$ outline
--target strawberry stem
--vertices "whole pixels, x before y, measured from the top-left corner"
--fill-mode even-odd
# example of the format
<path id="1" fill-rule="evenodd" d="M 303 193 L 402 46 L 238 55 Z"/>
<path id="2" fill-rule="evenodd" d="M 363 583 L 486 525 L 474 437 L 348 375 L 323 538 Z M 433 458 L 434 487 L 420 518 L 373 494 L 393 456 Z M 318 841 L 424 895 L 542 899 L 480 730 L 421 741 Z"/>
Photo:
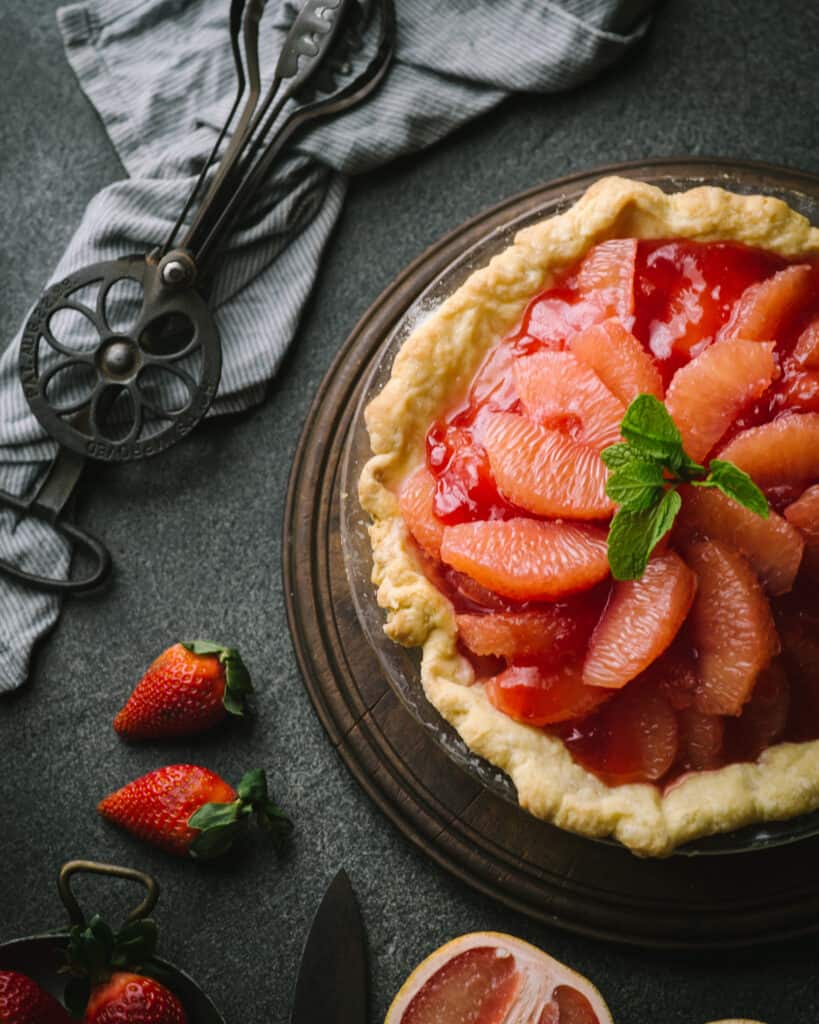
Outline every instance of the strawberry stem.
<path id="1" fill-rule="evenodd" d="M 137 969 L 154 956 L 157 940 L 157 926 L 151 918 L 139 919 L 126 925 L 116 934 L 99 915 L 94 915 L 85 926 L 76 925 L 72 927 L 66 951 L 68 972 L 75 976 L 87 978 L 92 986 L 106 980 L 114 970 Z"/>
<path id="2" fill-rule="evenodd" d="M 229 647 L 210 641 L 195 640 L 182 642 L 182 646 L 195 655 L 216 655 L 225 670 L 225 687 L 222 702 L 226 710 L 233 715 L 241 717 L 244 713 L 246 702 L 245 698 L 253 689 L 250 675 L 237 649 Z"/>
<path id="3" fill-rule="evenodd" d="M 287 816 L 269 797 L 266 777 L 263 770 L 257 769 L 245 774 L 237 787 L 238 799 L 228 803 L 208 803 L 199 808 L 188 820 L 188 825 L 200 832 L 189 848 L 190 856 L 202 860 L 215 859 L 229 850 L 247 818 L 255 813 L 260 827 L 270 835 L 277 852 L 281 852 L 293 828 L 292 822 Z"/>

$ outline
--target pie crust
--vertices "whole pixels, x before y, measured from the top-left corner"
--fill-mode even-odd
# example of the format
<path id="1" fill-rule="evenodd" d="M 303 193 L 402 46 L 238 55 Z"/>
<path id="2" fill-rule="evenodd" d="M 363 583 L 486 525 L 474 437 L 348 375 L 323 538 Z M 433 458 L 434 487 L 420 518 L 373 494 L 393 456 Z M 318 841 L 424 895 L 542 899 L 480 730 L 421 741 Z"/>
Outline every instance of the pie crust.
<path id="1" fill-rule="evenodd" d="M 646 783 L 610 787 L 575 762 L 561 740 L 517 722 L 491 706 L 468 661 L 457 652 L 455 614 L 450 603 L 423 574 L 398 507 L 397 490 L 402 479 L 423 461 L 425 435 L 430 423 L 463 397 L 487 352 L 517 325 L 530 298 L 551 285 L 556 273 L 578 261 L 592 245 L 611 238 L 676 238 L 706 241 L 737 241 L 788 257 L 819 253 L 819 230 L 777 198 L 740 195 L 708 186 L 670 195 L 644 183 L 610 176 L 597 181 L 570 210 L 520 231 L 513 244 L 476 272 L 408 337 L 395 358 L 390 379 L 365 412 L 373 453 L 359 480 L 359 500 L 372 519 L 370 530 L 378 604 L 387 610 L 386 634 L 398 644 L 423 647 L 421 678 L 426 697 L 461 736 L 470 749 L 507 773 L 515 784 L 520 805 L 534 815 L 567 830 L 593 837 L 612 836 L 640 856 L 667 856 L 681 843 L 755 822 L 785 819 L 819 808 L 819 741 L 780 744 L 767 749 L 755 763 L 735 763 L 714 771 L 687 774 L 664 791 Z"/>

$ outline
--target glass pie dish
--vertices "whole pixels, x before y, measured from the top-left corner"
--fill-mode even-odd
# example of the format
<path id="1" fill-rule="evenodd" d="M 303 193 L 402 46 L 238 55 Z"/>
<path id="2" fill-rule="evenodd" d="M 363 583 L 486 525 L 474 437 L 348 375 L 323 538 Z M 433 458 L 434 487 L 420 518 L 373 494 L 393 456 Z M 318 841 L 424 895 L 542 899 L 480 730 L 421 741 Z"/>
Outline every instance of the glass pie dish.
<path id="1" fill-rule="evenodd" d="M 380 662 L 389 683 L 407 709 L 425 727 L 453 761 L 488 788 L 513 803 L 517 803 L 515 787 L 505 774 L 472 753 L 427 701 L 420 684 L 420 652 L 395 645 L 383 632 L 384 612 L 378 605 L 370 578 L 372 563 L 366 516 L 357 503 L 357 484 L 362 468 L 371 453 L 362 410 L 381 391 L 389 377 L 395 355 L 409 334 L 476 270 L 510 245 L 515 234 L 522 228 L 566 211 L 594 180 L 612 171 L 606 170 L 566 181 L 538 193 L 538 199 L 525 213 L 510 218 L 483 236 L 450 263 L 412 303 L 382 342 L 366 374 L 346 445 L 342 468 L 341 534 L 345 567 L 361 625 Z M 682 192 L 701 185 L 715 185 L 735 193 L 773 195 L 815 223 L 819 220 L 819 181 L 768 167 L 733 168 L 714 164 L 706 168 L 659 164 L 617 169 L 617 174 L 660 187 L 665 192 Z M 819 833 L 819 813 L 785 821 L 768 823 L 693 842 L 679 849 L 681 853 L 731 853 L 785 844 Z"/>

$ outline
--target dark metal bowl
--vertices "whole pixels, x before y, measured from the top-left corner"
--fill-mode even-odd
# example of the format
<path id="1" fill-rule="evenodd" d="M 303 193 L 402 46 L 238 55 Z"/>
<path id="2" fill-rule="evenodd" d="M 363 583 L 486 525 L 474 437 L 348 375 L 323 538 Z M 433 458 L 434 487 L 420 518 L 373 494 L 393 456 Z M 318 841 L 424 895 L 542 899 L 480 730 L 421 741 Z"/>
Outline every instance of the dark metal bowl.
<path id="1" fill-rule="evenodd" d="M 16 970 L 30 977 L 58 1000 L 62 999 L 67 978 L 60 970 L 66 962 L 67 930 L 63 930 L 9 941 L 0 945 L 0 970 Z M 58 885 L 60 896 L 68 912 L 70 924 L 85 925 L 85 917 L 70 888 L 70 876 L 79 873 L 89 873 L 137 881 L 146 887 L 147 894 L 144 900 L 129 916 L 128 920 L 133 921 L 147 916 L 155 905 L 159 892 L 158 884 L 153 877 L 133 869 L 87 861 L 72 861 L 64 865 L 60 873 Z M 154 957 L 144 967 L 144 974 L 155 974 L 181 1001 L 187 1013 L 189 1024 L 225 1024 L 224 1019 L 208 997 L 189 975 L 164 960 Z"/>

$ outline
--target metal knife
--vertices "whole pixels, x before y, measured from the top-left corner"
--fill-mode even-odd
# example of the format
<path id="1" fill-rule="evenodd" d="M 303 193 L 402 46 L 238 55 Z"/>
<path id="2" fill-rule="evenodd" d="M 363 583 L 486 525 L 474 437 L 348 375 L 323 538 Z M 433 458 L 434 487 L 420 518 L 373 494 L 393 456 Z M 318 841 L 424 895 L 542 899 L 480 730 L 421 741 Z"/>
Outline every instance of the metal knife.
<path id="1" fill-rule="evenodd" d="M 327 890 L 317 911 L 308 936 L 300 966 L 290 1024 L 367 1024 L 367 965 L 366 936 L 358 905 L 348 876 L 342 868 L 337 874 Z"/>

